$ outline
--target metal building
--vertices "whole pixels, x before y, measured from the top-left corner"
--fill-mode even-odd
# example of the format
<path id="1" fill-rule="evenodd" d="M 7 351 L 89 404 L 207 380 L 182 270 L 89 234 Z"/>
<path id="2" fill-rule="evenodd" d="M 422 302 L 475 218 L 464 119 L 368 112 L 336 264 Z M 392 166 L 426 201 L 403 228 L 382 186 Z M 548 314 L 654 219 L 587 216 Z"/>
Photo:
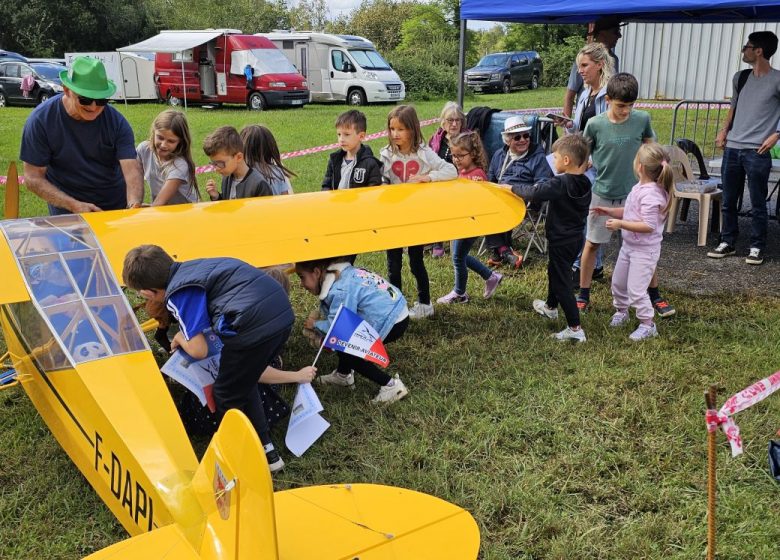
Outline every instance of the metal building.
<path id="1" fill-rule="evenodd" d="M 670 23 L 661 24 L 631 23 L 622 29 L 623 39 L 618 43 L 616 51 L 620 59 L 620 69 L 636 75 L 640 86 L 640 99 L 721 99 L 730 98 L 732 91 L 731 80 L 736 70 L 749 67 L 741 62 L 741 49 L 750 33 L 761 30 L 769 30 L 780 36 L 780 22 L 766 23 L 704 24 Z M 775 55 L 774 61 L 780 60 L 780 55 Z"/>

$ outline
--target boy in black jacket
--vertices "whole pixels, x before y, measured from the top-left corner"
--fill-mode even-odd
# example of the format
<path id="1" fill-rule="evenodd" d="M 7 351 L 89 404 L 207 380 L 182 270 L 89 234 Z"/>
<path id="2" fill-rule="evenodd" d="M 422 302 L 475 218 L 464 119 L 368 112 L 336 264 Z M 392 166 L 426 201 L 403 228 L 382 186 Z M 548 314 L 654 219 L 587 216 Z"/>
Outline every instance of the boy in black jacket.
<path id="1" fill-rule="evenodd" d="M 591 198 L 591 183 L 585 175 L 590 150 L 587 141 L 579 134 L 572 134 L 559 139 L 553 146 L 553 165 L 557 176 L 533 185 L 516 185 L 511 188 L 513 193 L 523 198 L 526 203 L 550 201 L 545 226 L 545 233 L 549 243 L 548 280 L 548 293 L 546 301 L 539 299 L 533 301 L 533 308 L 540 314 L 553 320 L 558 318 L 558 304 L 562 307 L 568 324 L 567 328 L 553 336 L 559 340 L 586 341 L 585 333 L 581 327 L 579 313 L 573 293 L 571 267 L 580 249 Z"/>
<path id="2" fill-rule="evenodd" d="M 382 163 L 374 157 L 372 150 L 361 143 L 365 140 L 367 124 L 366 117 L 361 111 L 351 110 L 340 114 L 335 123 L 340 149 L 333 152 L 330 156 L 325 176 L 322 185 L 322 190 L 332 190 L 371 186 L 377 186 L 382 184 Z"/>

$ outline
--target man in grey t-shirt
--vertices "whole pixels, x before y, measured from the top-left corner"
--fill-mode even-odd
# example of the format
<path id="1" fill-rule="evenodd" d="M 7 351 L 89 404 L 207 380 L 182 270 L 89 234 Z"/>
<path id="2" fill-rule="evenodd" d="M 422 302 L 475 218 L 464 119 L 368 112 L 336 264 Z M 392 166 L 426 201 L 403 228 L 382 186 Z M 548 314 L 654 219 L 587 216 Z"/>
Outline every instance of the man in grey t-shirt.
<path id="1" fill-rule="evenodd" d="M 761 265 L 766 246 L 768 219 L 766 204 L 768 181 L 772 163 L 769 151 L 780 138 L 780 72 L 770 66 L 769 60 L 778 48 L 778 37 L 770 31 L 759 31 L 750 34 L 742 50 L 743 61 L 752 66 L 752 70 L 740 71 L 735 74 L 733 80 L 734 91 L 729 112 L 722 128 L 716 138 L 716 145 L 724 148 L 722 167 L 723 202 L 722 215 L 722 229 L 719 245 L 707 255 L 712 258 L 721 258 L 735 253 L 735 244 L 738 234 L 737 200 L 743 191 L 746 177 L 751 203 L 751 213 L 752 217 L 749 253 L 746 258 L 746 264 Z"/>
<path id="2" fill-rule="evenodd" d="M 614 62 L 614 73 L 619 73 L 619 61 L 614 51 L 617 42 L 622 36 L 620 29 L 622 25 L 619 18 L 614 16 L 605 16 L 595 21 L 592 31 L 588 34 L 592 41 L 604 44 L 610 52 Z M 563 113 L 566 117 L 571 117 L 573 108 L 578 95 L 583 87 L 583 80 L 579 73 L 576 60 L 571 69 L 564 100 Z"/>

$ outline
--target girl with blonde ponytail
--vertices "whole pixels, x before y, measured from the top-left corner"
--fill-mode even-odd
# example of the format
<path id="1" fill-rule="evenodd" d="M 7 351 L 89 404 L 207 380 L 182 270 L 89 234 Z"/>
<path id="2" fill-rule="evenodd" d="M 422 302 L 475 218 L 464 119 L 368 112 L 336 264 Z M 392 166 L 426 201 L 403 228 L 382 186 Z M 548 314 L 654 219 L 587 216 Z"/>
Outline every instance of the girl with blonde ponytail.
<path id="1" fill-rule="evenodd" d="M 654 309 L 648 293 L 648 288 L 659 258 L 664 227 L 674 186 L 673 171 L 667 150 L 653 141 L 641 146 L 634 160 L 634 170 L 639 180 L 629 193 L 624 208 L 595 207 L 591 210 L 598 215 L 610 216 L 605 225 L 611 231 L 621 230 L 623 241 L 612 278 L 612 294 L 616 311 L 611 320 L 610 327 L 617 328 L 629 323 L 628 308 L 633 307 L 640 322 L 638 327 L 629 337 L 633 342 L 657 336 L 658 332 L 654 320 Z"/>

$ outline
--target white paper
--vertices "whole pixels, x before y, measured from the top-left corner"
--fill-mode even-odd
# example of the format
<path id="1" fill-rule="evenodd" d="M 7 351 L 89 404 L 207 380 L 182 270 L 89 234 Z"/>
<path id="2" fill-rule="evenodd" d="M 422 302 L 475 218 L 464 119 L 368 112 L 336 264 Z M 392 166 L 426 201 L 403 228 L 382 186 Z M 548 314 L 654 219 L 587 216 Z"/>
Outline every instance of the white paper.
<path id="1" fill-rule="evenodd" d="M 194 359 L 181 349 L 177 349 L 163 366 L 161 371 L 190 390 L 199 400 L 203 406 L 208 406 L 213 413 L 216 409 L 211 390 L 218 373 L 222 344 L 218 336 L 208 329 L 204 334 L 208 344 L 208 356 L 200 360 Z"/>
<path id="2" fill-rule="evenodd" d="M 299 457 L 331 426 L 320 414 L 324 409 L 311 384 L 299 384 L 294 401 L 285 441 L 287 448 L 295 455 Z"/>

